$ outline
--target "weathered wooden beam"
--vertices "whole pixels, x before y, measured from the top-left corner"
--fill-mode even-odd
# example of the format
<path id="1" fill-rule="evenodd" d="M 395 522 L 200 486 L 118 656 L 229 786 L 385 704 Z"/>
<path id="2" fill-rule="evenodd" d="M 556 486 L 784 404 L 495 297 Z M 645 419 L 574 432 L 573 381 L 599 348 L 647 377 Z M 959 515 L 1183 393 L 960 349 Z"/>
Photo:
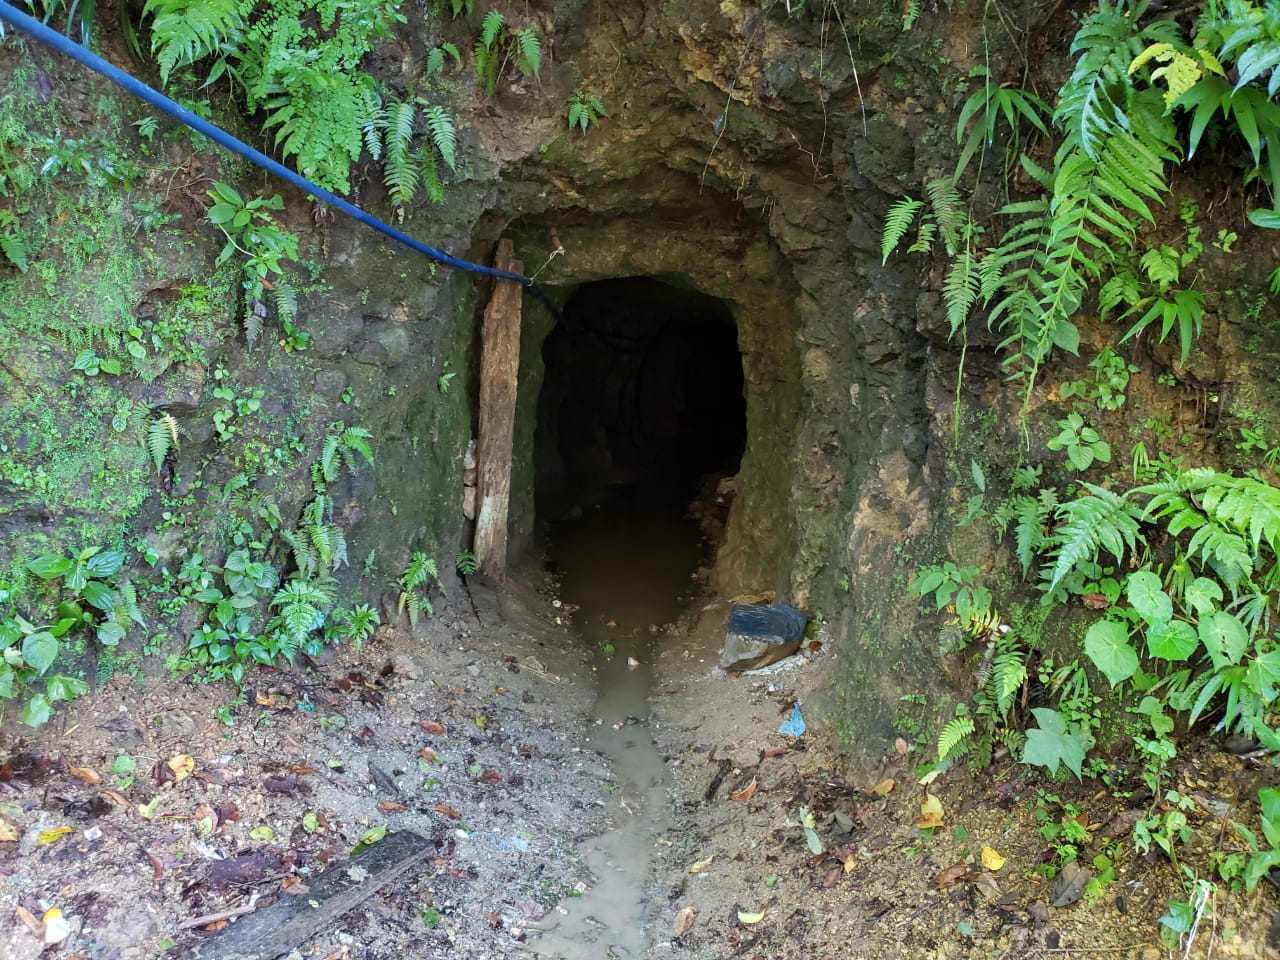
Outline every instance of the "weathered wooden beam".
<path id="1" fill-rule="evenodd" d="M 515 411 L 519 362 L 522 287 L 515 282 L 498 280 L 485 311 L 483 323 L 480 371 L 477 459 L 477 485 L 478 507 L 474 544 L 474 550 L 479 570 L 494 580 L 503 581 L 506 576 L 508 525 Z M 504 239 L 498 245 L 495 267 L 522 274 L 524 263 L 514 258 L 512 242 Z"/>
<path id="2" fill-rule="evenodd" d="M 307 893 L 299 895 L 282 895 L 278 901 L 241 918 L 194 948 L 188 955 L 197 960 L 272 960 L 304 945 L 319 932 L 332 930 L 340 917 L 424 861 L 438 850 L 438 844 L 432 839 L 408 831 L 392 834 L 349 860 L 336 865 L 310 884 Z"/>

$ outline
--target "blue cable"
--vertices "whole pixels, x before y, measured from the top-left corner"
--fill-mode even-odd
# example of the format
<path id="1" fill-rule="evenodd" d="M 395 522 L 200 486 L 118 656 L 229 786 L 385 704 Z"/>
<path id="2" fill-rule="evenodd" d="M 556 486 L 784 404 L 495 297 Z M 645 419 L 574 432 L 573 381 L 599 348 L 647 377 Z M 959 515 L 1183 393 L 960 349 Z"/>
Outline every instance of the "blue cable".
<path id="1" fill-rule="evenodd" d="M 543 290 L 533 280 L 519 274 L 459 259 L 419 241 L 396 229 L 349 202 L 318 186 L 282 164 L 241 141 L 42 23 L 0 0 L 0 20 L 30 35 L 80 63 L 228 149 L 331 205 L 364 224 L 438 262 L 466 271 L 518 283 L 532 292 L 558 317 L 560 313 Z"/>

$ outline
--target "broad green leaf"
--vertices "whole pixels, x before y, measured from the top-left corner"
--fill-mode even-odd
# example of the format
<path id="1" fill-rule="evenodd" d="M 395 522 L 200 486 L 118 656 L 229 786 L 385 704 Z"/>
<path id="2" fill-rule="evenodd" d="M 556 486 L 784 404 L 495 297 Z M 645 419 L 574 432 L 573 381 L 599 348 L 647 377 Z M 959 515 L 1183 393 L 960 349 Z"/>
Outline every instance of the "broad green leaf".
<path id="1" fill-rule="evenodd" d="M 1080 780 L 1082 767 L 1086 752 L 1092 745 L 1092 737 L 1078 726 L 1069 731 L 1063 717 L 1057 711 L 1047 708 L 1033 708 L 1032 712 L 1039 724 L 1039 729 L 1028 729 L 1023 762 L 1046 767 L 1052 773 L 1056 773 L 1059 764 L 1065 764 Z"/>
<path id="2" fill-rule="evenodd" d="M 55 674 L 48 679 L 47 686 L 47 698 L 53 702 L 71 700 L 86 693 L 89 689 L 87 683 L 80 679 L 59 674 Z"/>
<path id="3" fill-rule="evenodd" d="M 1258 209 L 1250 212 L 1248 216 L 1249 221 L 1253 224 L 1260 227 L 1280 230 L 1280 211 L 1269 209 Z"/>
<path id="4" fill-rule="evenodd" d="M 1186 621 L 1175 620 L 1170 622 L 1154 624 L 1147 630 L 1146 641 L 1149 655 L 1155 658 L 1173 661 L 1183 661 L 1190 657 L 1201 645 L 1194 629 Z"/>
<path id="5" fill-rule="evenodd" d="M 1247 668 L 1246 681 L 1250 689 L 1262 699 L 1265 704 L 1271 704 L 1277 697 L 1277 686 L 1280 682 L 1280 649 L 1274 649 L 1252 659 Z"/>
<path id="6" fill-rule="evenodd" d="M 59 641 L 46 631 L 40 631 L 29 635 L 24 638 L 22 649 L 22 660 L 39 674 L 43 674 L 53 663 L 57 656 L 59 645 Z"/>
<path id="7" fill-rule="evenodd" d="M 38 728 L 48 721 L 53 716 L 53 707 L 44 694 L 35 694 L 24 705 L 22 712 L 22 722 L 34 728 Z"/>
<path id="8" fill-rule="evenodd" d="M 63 574 L 72 567 L 72 562 L 69 558 L 52 555 L 46 555 L 37 558 L 27 563 L 27 568 L 30 572 L 43 579 L 53 579 Z"/>
<path id="9" fill-rule="evenodd" d="M 83 588 L 83 596 L 88 603 L 97 609 L 108 614 L 114 610 L 118 602 L 118 596 L 115 591 L 99 580 L 89 580 Z"/>
<path id="10" fill-rule="evenodd" d="M 86 560 L 85 565 L 93 576 L 100 578 L 110 577 L 118 571 L 124 562 L 125 556 L 122 550 L 106 550 L 95 554 Z"/>
<path id="11" fill-rule="evenodd" d="M 1150 571 L 1138 570 L 1129 575 L 1126 587 L 1127 596 L 1129 601 L 1142 618 L 1150 624 L 1166 622 L 1171 619 L 1173 611 L 1171 598 L 1163 591 L 1160 578 Z"/>
<path id="12" fill-rule="evenodd" d="M 1273 788 L 1264 788 L 1259 791 L 1260 810 L 1262 823 L 1265 835 L 1273 847 L 1280 847 L 1280 790 Z"/>
<path id="13" fill-rule="evenodd" d="M 14 684 L 15 676 L 13 668 L 6 662 L 0 658 L 0 699 L 12 699 L 14 696 Z"/>
<path id="14" fill-rule="evenodd" d="M 1185 595 L 1186 602 L 1195 610 L 1197 615 L 1204 616 L 1216 609 L 1223 599 L 1224 595 L 1220 585 L 1215 581 L 1202 577 L 1198 577 L 1186 588 Z"/>
<path id="15" fill-rule="evenodd" d="M 120 624 L 114 621 L 108 620 L 100 624 L 97 629 L 96 634 L 99 642 L 106 646 L 111 647 L 117 645 L 125 635 L 125 630 Z"/>
<path id="16" fill-rule="evenodd" d="M 1199 623 L 1199 637 L 1211 656 L 1215 668 L 1220 670 L 1239 663 L 1248 646 L 1248 634 L 1245 628 L 1236 617 L 1224 611 L 1219 611 L 1203 619 Z"/>
<path id="17" fill-rule="evenodd" d="M 1086 653 L 1114 687 L 1131 677 L 1137 668 L 1139 662 L 1137 654 L 1128 641 L 1128 632 L 1124 623 L 1113 620 L 1102 620 L 1095 623 L 1086 634 L 1084 647 Z"/>

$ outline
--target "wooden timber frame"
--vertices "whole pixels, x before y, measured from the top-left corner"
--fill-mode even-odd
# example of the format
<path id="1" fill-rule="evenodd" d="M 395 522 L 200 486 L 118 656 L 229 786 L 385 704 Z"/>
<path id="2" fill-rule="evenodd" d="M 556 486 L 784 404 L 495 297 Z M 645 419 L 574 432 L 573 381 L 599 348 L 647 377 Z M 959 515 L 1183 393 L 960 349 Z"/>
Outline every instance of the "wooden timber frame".
<path id="1" fill-rule="evenodd" d="M 521 326 L 522 287 L 513 281 L 497 280 L 483 317 L 480 369 L 477 455 L 477 515 L 474 542 L 474 551 L 479 571 L 497 582 L 505 580 L 507 568 L 508 523 Z M 514 258 L 512 241 L 504 239 L 499 242 L 494 263 L 498 269 L 515 273 L 523 273 L 523 262 Z"/>

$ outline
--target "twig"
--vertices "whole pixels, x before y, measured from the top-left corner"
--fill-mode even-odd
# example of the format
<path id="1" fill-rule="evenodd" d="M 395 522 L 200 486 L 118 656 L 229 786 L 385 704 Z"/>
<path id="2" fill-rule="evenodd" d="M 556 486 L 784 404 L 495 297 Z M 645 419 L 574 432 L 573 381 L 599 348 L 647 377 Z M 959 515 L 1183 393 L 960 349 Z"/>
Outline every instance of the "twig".
<path id="1" fill-rule="evenodd" d="M 1130 945 L 1114 947 L 1060 947 L 1056 948 L 1040 947 L 1035 947 L 1027 952 L 1032 953 L 1115 953 L 1139 950 L 1146 946 L 1145 942 Z"/>
<path id="2" fill-rule="evenodd" d="M 215 913 L 205 915 L 187 920 L 179 924 L 179 929 L 189 929 L 203 926 L 220 921 L 231 919 L 254 912 L 256 908 L 256 895 L 247 902 L 237 907 Z"/>

